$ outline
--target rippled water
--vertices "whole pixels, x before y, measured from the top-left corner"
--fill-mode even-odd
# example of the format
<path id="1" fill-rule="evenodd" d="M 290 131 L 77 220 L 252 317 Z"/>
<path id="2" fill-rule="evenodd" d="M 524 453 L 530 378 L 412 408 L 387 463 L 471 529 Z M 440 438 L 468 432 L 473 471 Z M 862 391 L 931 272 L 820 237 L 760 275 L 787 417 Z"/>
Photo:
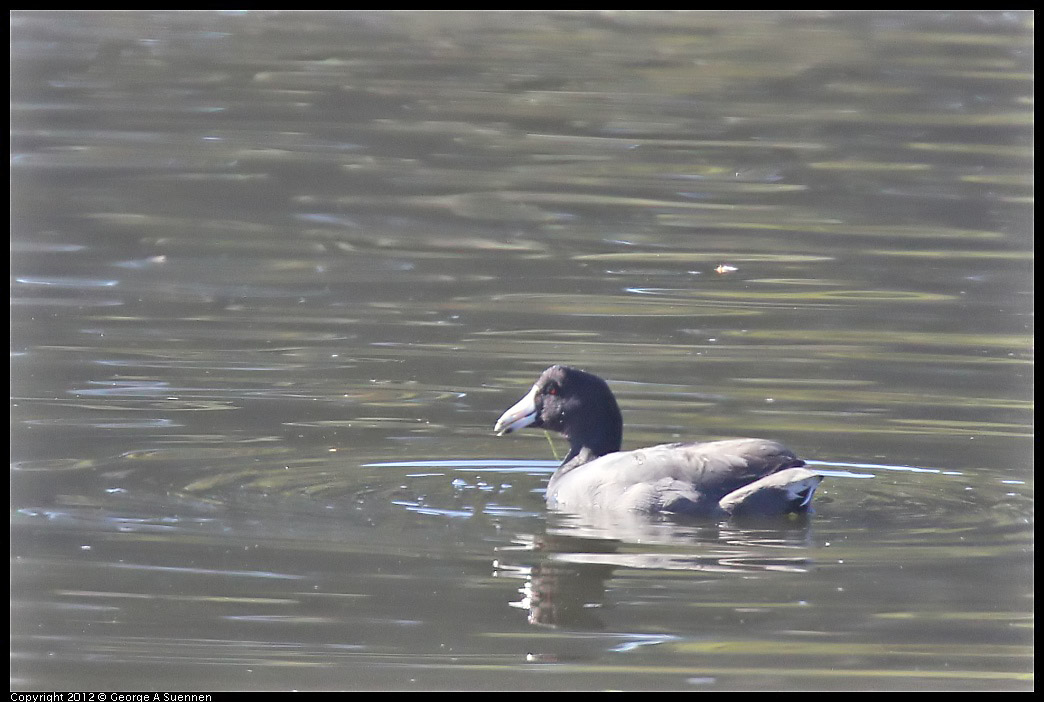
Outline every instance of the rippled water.
<path id="1" fill-rule="evenodd" d="M 1032 15 L 1025 13 L 122 13 L 12 14 L 12 470 L 12 689 L 1032 689 L 1033 681 Z M 563 449 L 538 432 L 493 438 L 491 424 L 554 361 L 581 366 L 608 378 L 624 410 L 626 448 L 671 440 L 751 435 L 781 439 L 826 474 L 811 519 L 774 524 L 694 524 L 635 517 L 590 524 L 545 512 L 541 490 Z"/>

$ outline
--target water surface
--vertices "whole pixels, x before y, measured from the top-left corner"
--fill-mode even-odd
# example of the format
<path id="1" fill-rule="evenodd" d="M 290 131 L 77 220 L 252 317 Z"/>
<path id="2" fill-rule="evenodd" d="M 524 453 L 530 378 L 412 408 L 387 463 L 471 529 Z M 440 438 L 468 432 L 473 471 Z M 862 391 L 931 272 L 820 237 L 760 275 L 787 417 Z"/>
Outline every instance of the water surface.
<path id="1" fill-rule="evenodd" d="M 12 689 L 984 689 L 1032 689 L 1032 306 L 1033 15 L 1026 13 L 131 13 L 17 12 L 12 17 L 11 509 Z M 608 378 L 624 410 L 626 448 L 679 439 L 767 436 L 783 441 L 827 474 L 810 520 L 757 525 L 620 518 L 596 525 L 545 513 L 541 491 L 564 447 L 538 432 L 492 437 L 493 421 L 553 362 L 578 365 Z"/>

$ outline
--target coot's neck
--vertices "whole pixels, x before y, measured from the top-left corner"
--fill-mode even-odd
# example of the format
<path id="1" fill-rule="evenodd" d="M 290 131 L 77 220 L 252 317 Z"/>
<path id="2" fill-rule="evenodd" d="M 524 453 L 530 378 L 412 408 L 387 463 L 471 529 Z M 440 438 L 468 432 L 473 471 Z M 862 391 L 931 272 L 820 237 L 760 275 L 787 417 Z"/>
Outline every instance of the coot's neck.
<path id="1" fill-rule="evenodd" d="M 605 454 L 603 453 L 598 453 L 587 447 L 572 447 L 569 453 L 560 465 L 559 471 L 566 470 L 583 465 Z"/>
<path id="2" fill-rule="evenodd" d="M 574 416 L 564 432 L 570 443 L 570 451 L 560 466 L 559 472 L 583 465 L 601 456 L 620 450 L 622 441 L 622 417 L 615 399 L 611 395 L 603 402 L 598 404 L 596 411 L 588 410 L 581 416 Z"/>

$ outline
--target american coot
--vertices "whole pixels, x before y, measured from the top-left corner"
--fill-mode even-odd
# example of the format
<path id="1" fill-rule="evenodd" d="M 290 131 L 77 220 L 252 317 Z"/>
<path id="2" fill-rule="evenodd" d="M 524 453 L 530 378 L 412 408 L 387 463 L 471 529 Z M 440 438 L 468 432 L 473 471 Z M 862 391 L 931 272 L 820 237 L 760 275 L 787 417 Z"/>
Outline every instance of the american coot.
<path id="1" fill-rule="evenodd" d="M 570 442 L 570 452 L 548 482 L 546 497 L 548 506 L 557 510 L 580 513 L 604 510 L 677 513 L 703 517 L 773 515 L 806 511 L 822 477 L 803 467 L 805 463 L 778 442 L 760 439 L 738 439 L 707 442 L 665 444 L 631 451 L 621 451 L 622 417 L 616 401 L 606 382 L 591 373 L 556 364 L 543 372 L 529 393 L 503 414 L 493 428 L 500 436 L 525 427 L 545 428 L 563 434 Z"/>

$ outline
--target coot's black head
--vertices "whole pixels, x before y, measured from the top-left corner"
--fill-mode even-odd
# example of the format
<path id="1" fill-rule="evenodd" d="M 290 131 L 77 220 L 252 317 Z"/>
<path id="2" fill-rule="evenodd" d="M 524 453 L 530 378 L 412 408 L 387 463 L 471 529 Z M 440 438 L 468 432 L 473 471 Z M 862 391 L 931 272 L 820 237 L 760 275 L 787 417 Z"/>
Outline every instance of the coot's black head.
<path id="1" fill-rule="evenodd" d="M 616 401 L 606 382 L 597 376 L 571 367 L 556 365 L 545 370 L 527 395 L 504 413 L 493 428 L 500 436 L 525 427 L 543 428 L 561 433 L 569 440 L 572 448 L 568 461 L 584 449 L 586 460 L 620 450 L 622 435 L 622 417 Z"/>

